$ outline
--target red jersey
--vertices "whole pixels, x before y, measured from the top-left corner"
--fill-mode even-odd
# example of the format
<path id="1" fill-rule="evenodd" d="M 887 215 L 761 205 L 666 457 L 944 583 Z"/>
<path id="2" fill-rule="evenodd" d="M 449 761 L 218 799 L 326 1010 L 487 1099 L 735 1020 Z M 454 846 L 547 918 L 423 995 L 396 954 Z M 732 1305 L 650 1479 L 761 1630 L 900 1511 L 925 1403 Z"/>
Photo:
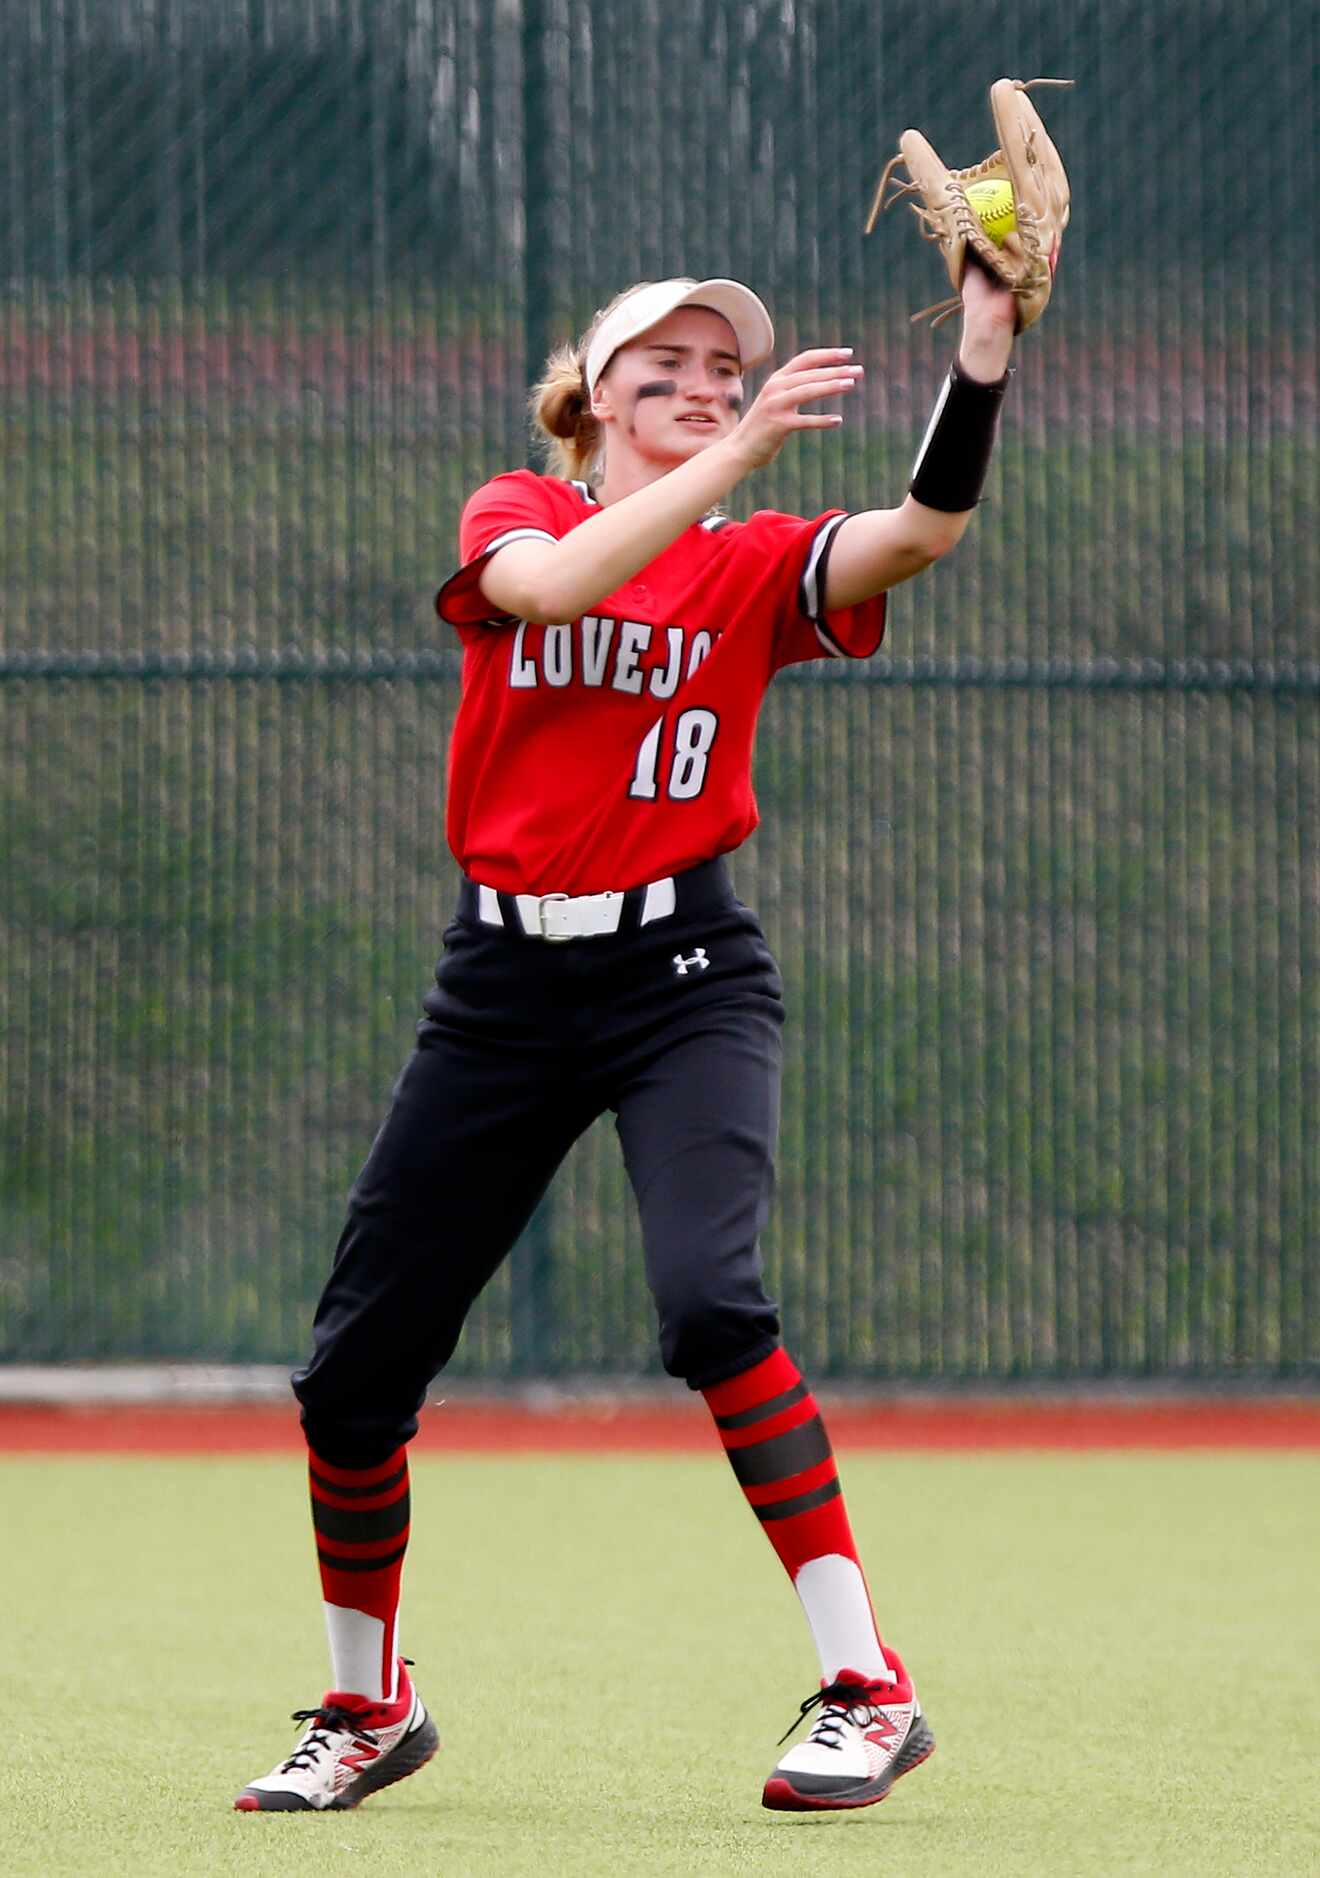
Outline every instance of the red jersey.
<path id="1" fill-rule="evenodd" d="M 601 600 L 595 611 L 571 622 L 540 624 L 494 615 L 478 583 L 491 553 L 517 539 L 559 540 L 599 511 L 588 487 L 523 470 L 495 477 L 469 498 L 460 521 L 460 567 L 437 595 L 437 611 L 457 629 L 463 645 L 462 694 L 450 750 L 447 831 L 452 852 L 468 876 L 506 892 L 584 894 L 641 885 L 734 850 L 758 823 L 750 770 L 756 722 L 767 685 L 780 667 L 824 656 L 869 657 L 884 631 L 885 595 L 826 614 L 822 602 L 830 545 L 847 512 L 834 510 L 810 520 L 763 510 L 744 524 L 716 516 L 691 526 L 632 580 Z"/>

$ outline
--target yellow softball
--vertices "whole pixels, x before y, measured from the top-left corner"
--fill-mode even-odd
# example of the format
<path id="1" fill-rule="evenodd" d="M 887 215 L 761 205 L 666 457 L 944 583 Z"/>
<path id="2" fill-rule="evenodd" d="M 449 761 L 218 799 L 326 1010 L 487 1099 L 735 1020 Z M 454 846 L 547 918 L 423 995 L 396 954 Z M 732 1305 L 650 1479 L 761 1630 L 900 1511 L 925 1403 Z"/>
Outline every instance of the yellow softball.
<path id="1" fill-rule="evenodd" d="M 1017 227 L 1013 189 L 1007 180 L 989 180 L 968 183 L 965 191 L 968 202 L 976 214 L 990 240 L 997 246 L 1003 246 L 1004 238 Z"/>

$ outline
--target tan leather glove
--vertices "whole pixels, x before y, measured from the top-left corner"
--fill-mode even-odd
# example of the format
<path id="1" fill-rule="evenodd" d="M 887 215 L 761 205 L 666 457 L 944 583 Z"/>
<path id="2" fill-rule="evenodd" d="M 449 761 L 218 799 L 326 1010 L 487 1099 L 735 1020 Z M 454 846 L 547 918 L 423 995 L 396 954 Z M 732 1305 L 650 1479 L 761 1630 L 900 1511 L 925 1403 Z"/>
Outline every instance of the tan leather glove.
<path id="1" fill-rule="evenodd" d="M 1022 81 L 1003 78 L 992 83 L 988 97 L 999 145 L 987 157 L 971 168 L 951 170 L 920 131 L 907 129 L 899 139 L 899 150 L 882 175 L 865 228 L 869 235 L 882 209 L 910 193 L 921 199 L 911 204 L 926 237 L 938 243 L 956 296 L 913 315 L 914 320 L 935 314 L 933 324 L 957 310 L 969 252 L 988 273 L 1014 293 L 1018 307 L 1017 332 L 1037 321 L 1048 302 L 1070 209 L 1069 181 L 1057 151 L 1026 91 L 1039 84 L 1068 85 L 1074 81 L 1046 79 Z M 986 232 L 966 193 L 969 183 L 1006 181 L 1013 191 L 1016 225 L 998 246 Z M 900 165 L 907 169 L 907 181 L 894 177 Z M 883 197 L 891 180 L 895 186 L 887 202 Z"/>

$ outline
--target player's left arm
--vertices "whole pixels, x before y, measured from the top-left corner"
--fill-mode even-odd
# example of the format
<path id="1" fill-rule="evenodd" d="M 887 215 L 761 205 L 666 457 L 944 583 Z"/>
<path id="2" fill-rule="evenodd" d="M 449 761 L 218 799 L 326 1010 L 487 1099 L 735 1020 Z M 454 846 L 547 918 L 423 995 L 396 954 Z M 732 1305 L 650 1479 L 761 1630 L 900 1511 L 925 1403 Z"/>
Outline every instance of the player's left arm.
<path id="1" fill-rule="evenodd" d="M 963 284 L 964 324 L 955 379 L 961 394 L 952 398 L 943 391 L 914 469 L 913 488 L 941 502 L 960 500 L 963 483 L 959 473 L 946 475 L 944 466 L 978 454 L 988 457 L 1012 346 L 1016 316 L 1015 296 L 974 266 L 968 266 Z M 839 526 L 830 552 L 824 599 L 826 611 L 854 606 L 918 574 L 958 544 L 970 521 L 976 505 L 951 509 L 923 501 L 910 491 L 899 508 L 856 511 Z"/>

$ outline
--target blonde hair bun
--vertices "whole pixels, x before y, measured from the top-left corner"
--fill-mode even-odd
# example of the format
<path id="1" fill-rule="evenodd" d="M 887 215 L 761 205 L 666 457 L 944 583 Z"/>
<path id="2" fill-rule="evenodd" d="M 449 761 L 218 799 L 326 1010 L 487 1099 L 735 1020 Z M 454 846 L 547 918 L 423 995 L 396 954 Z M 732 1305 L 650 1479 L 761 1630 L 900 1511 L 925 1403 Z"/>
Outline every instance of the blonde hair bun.
<path id="1" fill-rule="evenodd" d="M 601 427 L 590 411 L 580 347 L 563 344 L 550 355 L 541 378 L 530 393 L 529 404 L 532 421 L 549 443 L 547 455 L 549 471 L 568 480 L 587 479 L 601 446 Z"/>

